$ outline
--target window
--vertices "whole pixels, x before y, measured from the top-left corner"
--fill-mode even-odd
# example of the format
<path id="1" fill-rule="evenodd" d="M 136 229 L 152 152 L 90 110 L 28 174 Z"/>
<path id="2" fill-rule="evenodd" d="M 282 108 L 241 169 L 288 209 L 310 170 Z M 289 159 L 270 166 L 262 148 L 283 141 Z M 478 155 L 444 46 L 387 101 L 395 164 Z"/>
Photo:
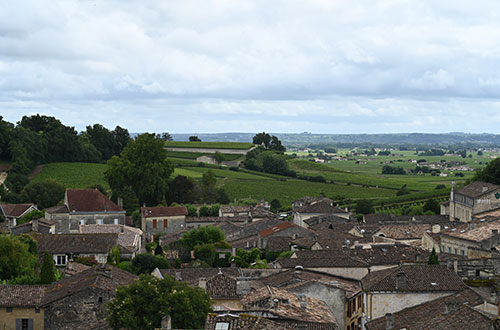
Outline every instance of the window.
<path id="1" fill-rule="evenodd" d="M 67 259 L 66 255 L 59 255 L 55 256 L 55 262 L 56 266 L 65 265 L 67 264 Z"/>
<path id="2" fill-rule="evenodd" d="M 454 254 L 459 254 L 457 252 L 457 248 L 454 248 Z"/>
<path id="3" fill-rule="evenodd" d="M 114 219 L 114 224 L 117 225 L 118 225 L 118 219 Z"/>
<path id="4" fill-rule="evenodd" d="M 465 251 L 463 250 L 461 250 L 461 255 L 464 256 L 465 256 Z"/>
<path id="5" fill-rule="evenodd" d="M 448 253 L 451 253 L 451 247 L 448 247 Z"/>
<path id="6" fill-rule="evenodd" d="M 11 307 L 7 307 L 6 310 L 6 312 L 11 313 L 13 310 L 13 308 Z"/>
<path id="7" fill-rule="evenodd" d="M 40 313 L 40 308 L 35 308 L 35 313 L 38 314 Z"/>
<path id="8" fill-rule="evenodd" d="M 97 219 L 97 223 L 98 225 L 102 225 L 103 224 L 103 220 L 101 219 Z"/>
<path id="9" fill-rule="evenodd" d="M 165 218 L 163 221 L 163 227 L 166 228 L 167 228 L 168 222 L 167 218 L 166 220 Z"/>
<path id="10" fill-rule="evenodd" d="M 16 330 L 32 330 L 33 328 L 33 319 L 16 319 Z"/>
<path id="11" fill-rule="evenodd" d="M 80 225 L 85 225 L 85 220 L 83 219 L 80 220 Z"/>
<path id="12" fill-rule="evenodd" d="M 103 298 L 101 297 L 99 297 L 98 300 L 99 303 L 102 303 L 103 302 Z"/>
<path id="13" fill-rule="evenodd" d="M 216 322 L 215 329 L 216 330 L 228 330 L 229 328 L 229 323 L 227 322 Z"/>
<path id="14" fill-rule="evenodd" d="M 155 219 L 153 219 L 153 229 L 156 229 L 157 227 L 157 220 Z"/>
<path id="15" fill-rule="evenodd" d="M 28 326 L 29 324 L 28 319 L 22 319 L 21 324 L 21 329 L 24 330 L 28 330 Z"/>

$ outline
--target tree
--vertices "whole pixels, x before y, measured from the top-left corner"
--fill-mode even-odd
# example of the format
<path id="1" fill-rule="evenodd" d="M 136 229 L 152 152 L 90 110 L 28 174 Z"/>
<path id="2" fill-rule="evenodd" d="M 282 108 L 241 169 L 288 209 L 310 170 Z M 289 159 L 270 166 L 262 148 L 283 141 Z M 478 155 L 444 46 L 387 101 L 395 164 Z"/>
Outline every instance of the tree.
<path id="1" fill-rule="evenodd" d="M 159 255 L 155 256 L 151 254 L 147 253 L 143 253 L 141 254 L 137 254 L 132 260 L 132 265 L 136 274 L 150 274 L 155 268 L 164 269 L 170 268 L 170 264 L 164 257 Z"/>
<path id="2" fill-rule="evenodd" d="M 24 275 L 33 274 L 33 272 L 37 262 L 37 258 L 29 252 L 29 246 L 22 242 L 20 238 L 11 236 L 0 235 L 0 280 L 11 280 Z"/>
<path id="3" fill-rule="evenodd" d="M 481 181 L 488 182 L 494 184 L 500 184 L 500 157 L 499 157 L 490 162 L 489 163 L 486 167 L 481 170 L 477 170 L 476 173 L 473 178 L 473 181 Z"/>
<path id="4" fill-rule="evenodd" d="M 44 217 L 45 216 L 45 212 L 41 210 L 34 210 L 26 214 L 17 220 L 16 224 L 18 225 L 26 223 L 34 219 L 39 219 Z"/>
<path id="5" fill-rule="evenodd" d="M 252 250 L 248 251 L 242 249 L 238 249 L 235 256 L 231 258 L 231 261 L 233 261 L 240 267 L 246 268 L 250 267 L 252 263 L 256 263 L 259 259 L 260 261 L 261 251 L 257 248 L 253 248 Z"/>
<path id="6" fill-rule="evenodd" d="M 107 304 L 108 312 L 107 322 L 113 330 L 124 329 L 133 329 L 150 330 L 160 327 L 163 318 L 171 315 L 172 323 L 172 328 L 181 329 L 199 329 L 203 328 L 208 313 L 212 311 L 211 306 L 212 301 L 204 290 L 198 287 L 192 287 L 185 283 L 179 282 L 171 277 L 167 276 L 162 280 L 155 278 L 150 275 L 141 275 L 140 279 L 127 286 L 119 287 L 113 300 Z"/>
<path id="7" fill-rule="evenodd" d="M 57 271 L 55 267 L 54 261 L 50 255 L 46 250 L 44 253 L 40 273 L 40 284 L 50 284 L 56 281 L 56 273 Z"/>
<path id="8" fill-rule="evenodd" d="M 433 264 L 439 264 L 439 262 L 437 254 L 434 248 L 433 248 L 429 257 L 428 264 L 432 265 Z"/>
<path id="9" fill-rule="evenodd" d="M 435 200 L 431 198 L 432 199 L 427 200 L 424 205 L 423 208 L 423 210 L 424 212 L 429 211 L 433 212 L 433 214 L 439 214 L 440 212 L 440 207 L 439 203 Z"/>
<path id="10" fill-rule="evenodd" d="M 108 162 L 108 168 L 105 173 L 105 177 L 115 196 L 119 196 L 127 191 L 135 193 L 140 204 L 157 205 L 162 201 L 168 188 L 168 180 L 173 171 L 173 166 L 167 159 L 166 151 L 163 147 L 163 141 L 154 134 L 145 133 L 138 136 L 124 148 L 120 156 L 113 156 Z"/>
<path id="11" fill-rule="evenodd" d="M 224 160 L 224 155 L 218 151 L 214 153 L 213 157 L 215 161 L 219 164 L 223 162 Z"/>
<path id="12" fill-rule="evenodd" d="M 161 139 L 164 141 L 173 141 L 173 138 L 170 133 L 166 132 L 163 132 L 161 135 Z"/>
<path id="13" fill-rule="evenodd" d="M 36 182 L 32 182 L 24 187 L 21 193 L 21 200 L 24 202 L 31 202 L 37 204 L 37 206 L 43 209 L 57 205 L 64 197 L 65 191 L 65 187 L 53 179 L 49 179 L 45 181 Z"/>
<path id="14" fill-rule="evenodd" d="M 279 200 L 275 199 L 273 199 L 270 204 L 270 208 L 272 212 L 278 212 L 282 207 L 282 206 Z"/>
<path id="15" fill-rule="evenodd" d="M 197 137 L 199 136 L 190 136 L 189 139 L 190 142 L 201 142 L 202 140 Z"/>
<path id="16" fill-rule="evenodd" d="M 282 143 L 276 136 L 272 136 L 267 133 L 263 132 L 261 133 L 257 133 L 253 138 L 253 143 L 256 144 L 261 145 L 267 149 L 269 149 L 277 151 L 281 153 L 285 152 L 286 148 L 282 145 Z"/>
<path id="17" fill-rule="evenodd" d="M 400 196 L 410 194 L 410 192 L 407 187 L 407 184 L 404 184 L 396 193 L 397 196 Z"/>
<path id="18" fill-rule="evenodd" d="M 214 171 L 210 170 L 203 174 L 201 181 L 201 198 L 203 202 L 211 204 L 217 201 L 217 200 L 216 177 L 215 177 Z"/>
<path id="19" fill-rule="evenodd" d="M 200 245 L 210 243 L 214 243 L 224 241 L 224 234 L 222 230 L 218 227 L 210 226 L 203 227 L 197 228 L 191 230 L 185 234 L 182 240 L 190 249 L 193 249 L 196 245 Z"/>
<path id="20" fill-rule="evenodd" d="M 176 202 L 180 204 L 193 203 L 199 199 L 200 195 L 200 189 L 197 183 L 191 179 L 185 176 L 177 175 L 168 185 L 168 190 L 165 196 L 166 202 L 169 204 Z"/>
<path id="21" fill-rule="evenodd" d="M 356 209 L 357 213 L 364 214 L 369 214 L 373 213 L 373 206 L 371 200 L 365 199 L 360 199 L 362 200 L 358 200 L 356 204 Z"/>
<path id="22" fill-rule="evenodd" d="M 156 256 L 157 255 L 163 256 L 163 250 L 160 244 L 158 243 L 160 242 L 158 242 L 154 252 Z"/>

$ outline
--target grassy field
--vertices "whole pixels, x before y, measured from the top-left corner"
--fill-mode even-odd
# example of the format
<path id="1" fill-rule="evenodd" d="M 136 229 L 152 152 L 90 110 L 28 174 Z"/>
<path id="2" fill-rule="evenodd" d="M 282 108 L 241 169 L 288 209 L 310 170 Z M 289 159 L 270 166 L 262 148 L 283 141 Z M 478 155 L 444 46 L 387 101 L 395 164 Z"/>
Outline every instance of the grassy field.
<path id="1" fill-rule="evenodd" d="M 251 143 L 235 142 L 201 142 L 179 141 L 169 141 L 165 142 L 165 147 L 193 148 L 219 149 L 233 149 L 246 150 L 251 148 L 255 145 Z"/>
<path id="2" fill-rule="evenodd" d="M 43 169 L 40 174 L 33 178 L 31 182 L 38 182 L 50 179 L 54 179 L 63 185 L 67 188 L 88 188 L 94 185 L 98 184 L 108 189 L 108 185 L 104 178 L 104 173 L 107 168 L 107 164 L 83 163 L 51 163 L 44 165 Z"/>

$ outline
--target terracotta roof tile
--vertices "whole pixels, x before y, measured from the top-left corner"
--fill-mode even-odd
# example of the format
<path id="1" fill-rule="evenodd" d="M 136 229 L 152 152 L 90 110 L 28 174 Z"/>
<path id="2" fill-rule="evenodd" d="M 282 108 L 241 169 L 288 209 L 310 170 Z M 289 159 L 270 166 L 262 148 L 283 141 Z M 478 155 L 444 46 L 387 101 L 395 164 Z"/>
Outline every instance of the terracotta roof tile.
<path id="1" fill-rule="evenodd" d="M 48 287 L 44 285 L 0 285 L 0 307 L 39 307 L 43 296 L 43 292 Z"/>
<path id="2" fill-rule="evenodd" d="M 403 225 L 395 224 L 393 225 L 382 225 L 379 230 L 388 238 L 399 239 L 419 239 L 423 236 L 426 231 L 431 230 L 431 224 L 421 224 Z"/>
<path id="3" fill-rule="evenodd" d="M 119 207 L 107 197 L 98 190 L 96 189 L 66 189 L 67 202 L 70 213 L 71 212 L 126 212 L 121 208 Z"/>
<path id="4" fill-rule="evenodd" d="M 279 232 L 283 230 L 294 226 L 294 224 L 290 222 L 283 222 L 279 224 L 259 232 L 259 235 L 264 238 L 274 234 L 274 233 Z"/>

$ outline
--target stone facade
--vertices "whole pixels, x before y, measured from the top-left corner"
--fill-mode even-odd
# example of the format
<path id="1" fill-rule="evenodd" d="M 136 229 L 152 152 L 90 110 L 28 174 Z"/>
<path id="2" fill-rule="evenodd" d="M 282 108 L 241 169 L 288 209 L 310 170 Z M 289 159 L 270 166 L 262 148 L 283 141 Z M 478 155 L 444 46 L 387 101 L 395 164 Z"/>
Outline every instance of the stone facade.
<path id="1" fill-rule="evenodd" d="M 161 233 L 172 233 L 180 231 L 185 229 L 185 216 L 161 216 L 153 218 L 143 218 L 142 229 L 145 234 L 148 241 L 152 241 L 153 237 Z"/>
<path id="2" fill-rule="evenodd" d="M 44 309 L 12 307 L 12 311 L 8 312 L 6 307 L 2 307 L 0 310 L 0 329 L 5 330 L 17 330 L 16 325 L 22 323 L 21 319 L 27 320 L 28 329 L 44 330 Z"/>
<path id="3" fill-rule="evenodd" d="M 481 213 L 487 211 L 500 207 L 500 187 L 485 183 L 479 182 L 474 182 L 469 185 L 457 190 L 456 191 L 453 185 L 450 195 L 449 209 L 443 208 L 442 212 L 449 211 L 450 220 L 452 221 L 456 219 L 463 222 L 470 222 L 475 214 Z"/>

